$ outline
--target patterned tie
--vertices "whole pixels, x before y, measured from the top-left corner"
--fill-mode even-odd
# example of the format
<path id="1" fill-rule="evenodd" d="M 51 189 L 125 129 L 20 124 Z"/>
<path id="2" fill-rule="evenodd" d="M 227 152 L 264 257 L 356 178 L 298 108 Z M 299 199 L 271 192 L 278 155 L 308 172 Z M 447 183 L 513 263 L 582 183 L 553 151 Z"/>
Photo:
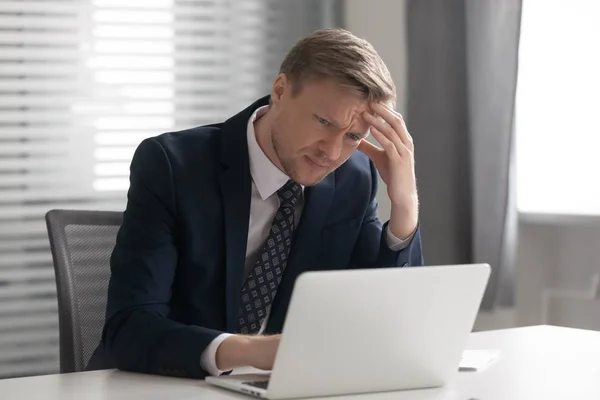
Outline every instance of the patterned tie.
<path id="1" fill-rule="evenodd" d="M 285 269 L 291 246 L 294 229 L 294 214 L 295 206 L 301 193 L 301 186 L 290 180 L 277 192 L 280 201 L 280 205 L 274 217 L 270 231 L 262 250 L 260 256 L 247 277 L 243 286 L 241 294 L 242 299 L 239 314 L 239 332 L 245 334 L 254 334 L 258 332 L 269 311 Z"/>

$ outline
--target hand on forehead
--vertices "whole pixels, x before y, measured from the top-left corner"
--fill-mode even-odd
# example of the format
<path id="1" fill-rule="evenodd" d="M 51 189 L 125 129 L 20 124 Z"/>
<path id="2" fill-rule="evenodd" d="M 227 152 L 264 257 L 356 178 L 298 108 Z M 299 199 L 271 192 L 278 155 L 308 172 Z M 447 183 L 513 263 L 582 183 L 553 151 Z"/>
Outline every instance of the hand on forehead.
<path id="1" fill-rule="evenodd" d="M 365 113 L 368 113 L 372 115 L 384 124 L 388 124 L 386 117 L 395 113 L 392 101 L 378 102 L 368 103 L 364 101 L 351 108 L 346 109 L 344 113 L 343 122 L 338 125 L 339 128 L 348 131 L 360 132 L 369 134 L 371 125 L 364 118 Z"/>
<path id="2" fill-rule="evenodd" d="M 340 130 L 360 132 L 360 131 L 365 132 L 369 129 L 363 117 L 363 113 L 369 108 L 366 102 L 353 102 L 349 104 L 344 104 L 344 101 L 337 104 L 329 104 L 326 111 L 326 116 L 334 127 Z"/>
<path id="3" fill-rule="evenodd" d="M 366 113 L 370 114 L 383 124 L 389 125 L 388 119 L 397 113 L 394 106 L 392 100 L 376 102 L 369 103 L 368 108 L 361 114 L 364 115 Z M 364 123 L 366 123 L 370 129 L 370 125 L 363 119 Z"/>

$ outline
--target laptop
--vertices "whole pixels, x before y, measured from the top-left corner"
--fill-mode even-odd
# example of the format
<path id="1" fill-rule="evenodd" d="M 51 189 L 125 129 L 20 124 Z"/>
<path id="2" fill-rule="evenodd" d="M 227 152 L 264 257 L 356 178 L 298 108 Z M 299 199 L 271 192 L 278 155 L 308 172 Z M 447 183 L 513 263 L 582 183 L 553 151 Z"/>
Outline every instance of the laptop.
<path id="1" fill-rule="evenodd" d="M 306 272 L 297 278 L 292 295 L 273 369 L 269 374 L 244 374 L 206 378 L 207 383 L 270 400 L 368 393 L 445 386 L 457 373 L 463 349 L 476 317 L 490 273 L 490 266 L 486 264 L 404 268 L 391 268 Z"/>

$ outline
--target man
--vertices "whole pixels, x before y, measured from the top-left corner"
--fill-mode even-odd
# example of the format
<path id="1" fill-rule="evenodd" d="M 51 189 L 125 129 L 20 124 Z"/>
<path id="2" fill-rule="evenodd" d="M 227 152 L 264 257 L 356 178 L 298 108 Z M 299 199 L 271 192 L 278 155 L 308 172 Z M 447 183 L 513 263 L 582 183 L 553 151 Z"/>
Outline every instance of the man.
<path id="1" fill-rule="evenodd" d="M 90 364 L 90 368 L 112 365 L 121 369 L 156 374 L 201 378 L 243 366 L 271 369 L 295 279 L 302 271 L 393 266 L 422 266 L 412 140 L 400 115 L 394 111 L 395 89 L 386 66 L 369 43 L 341 29 L 320 30 L 298 42 L 288 53 L 272 86 L 271 93 L 223 123 L 204 126 L 147 139 L 138 147 L 132 162 L 127 207 L 112 258 L 106 322 L 102 342 Z M 383 226 L 377 215 L 377 169 L 384 180 L 392 206 L 390 222 Z M 370 131 L 383 148 L 378 147 L 364 140 Z"/>

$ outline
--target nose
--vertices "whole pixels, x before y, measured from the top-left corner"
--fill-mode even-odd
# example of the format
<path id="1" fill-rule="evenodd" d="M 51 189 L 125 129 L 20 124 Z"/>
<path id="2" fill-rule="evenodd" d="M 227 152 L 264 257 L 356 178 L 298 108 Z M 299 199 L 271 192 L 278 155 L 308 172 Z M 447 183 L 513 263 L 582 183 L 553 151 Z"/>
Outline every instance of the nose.
<path id="1" fill-rule="evenodd" d="M 336 135 L 329 138 L 320 141 L 319 146 L 320 155 L 322 158 L 326 158 L 328 163 L 332 163 L 336 161 L 340 157 L 342 146 L 343 140 L 343 136 Z"/>

